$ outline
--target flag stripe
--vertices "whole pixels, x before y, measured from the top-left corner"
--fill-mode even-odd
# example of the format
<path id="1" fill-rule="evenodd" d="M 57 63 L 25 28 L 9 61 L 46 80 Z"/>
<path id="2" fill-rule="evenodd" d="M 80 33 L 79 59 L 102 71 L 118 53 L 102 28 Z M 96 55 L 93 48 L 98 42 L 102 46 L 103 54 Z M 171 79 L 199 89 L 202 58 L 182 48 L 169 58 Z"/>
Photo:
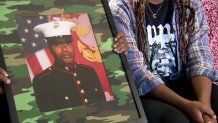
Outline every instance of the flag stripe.
<path id="1" fill-rule="evenodd" d="M 30 67 L 27 61 L 27 59 L 25 59 L 25 60 L 27 64 L 27 66 L 29 73 L 31 81 L 31 83 L 34 76 Z"/>
<path id="2" fill-rule="evenodd" d="M 31 71 L 32 71 L 33 75 L 34 76 L 38 74 L 42 71 L 42 67 L 41 67 L 39 62 L 35 54 L 33 54 L 26 56 L 26 58 L 27 62 L 30 67 Z"/>
<path id="3" fill-rule="evenodd" d="M 55 63 L 54 62 L 54 58 L 49 49 L 50 48 L 45 48 L 45 53 L 46 51 L 47 56 L 50 60 L 51 64 Z"/>
<path id="4" fill-rule="evenodd" d="M 42 69 L 43 70 L 44 70 L 51 66 L 51 64 L 50 60 L 47 55 L 47 54 L 43 48 L 42 50 L 40 50 L 36 52 L 35 53 L 36 56 Z"/>

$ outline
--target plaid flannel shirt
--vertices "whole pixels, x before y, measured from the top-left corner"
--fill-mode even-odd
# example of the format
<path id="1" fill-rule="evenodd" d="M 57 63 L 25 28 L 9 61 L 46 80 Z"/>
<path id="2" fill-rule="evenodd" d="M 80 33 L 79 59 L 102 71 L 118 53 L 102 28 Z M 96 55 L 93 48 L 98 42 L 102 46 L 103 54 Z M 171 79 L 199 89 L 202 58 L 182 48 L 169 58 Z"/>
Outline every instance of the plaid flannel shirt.
<path id="1" fill-rule="evenodd" d="M 151 91 L 151 90 L 164 83 L 161 78 L 158 74 L 153 74 L 149 69 L 144 60 L 143 54 L 139 50 L 137 46 L 137 38 L 135 33 L 136 25 L 136 21 L 131 0 L 110 0 L 109 5 L 118 31 L 122 31 L 125 35 L 128 45 L 129 49 L 127 55 L 127 59 L 132 75 L 133 79 L 138 90 L 139 95 L 141 96 Z M 205 76 L 209 77 L 213 81 L 218 81 L 218 76 L 213 67 L 213 58 L 211 54 L 209 49 L 208 36 L 208 30 L 209 28 L 207 24 L 202 4 L 197 0 L 191 0 L 191 6 L 195 9 L 196 13 L 195 20 L 195 31 L 193 36 L 190 41 L 190 46 L 187 51 L 187 63 L 185 68 L 181 58 L 181 50 L 179 45 L 177 47 L 177 55 L 178 67 L 177 65 L 178 72 L 169 77 L 172 79 L 177 80 L 185 71 L 189 80 L 190 79 L 195 76 Z M 173 27 L 176 38 L 177 44 L 179 44 L 179 35 L 178 28 L 179 28 L 178 21 L 178 10 L 176 4 L 174 0 L 172 0 L 174 3 L 174 8 L 172 22 Z M 143 25 L 146 26 L 146 21 Z M 186 68 L 186 70 L 183 69 Z M 147 47 L 149 46 L 144 46 Z"/>

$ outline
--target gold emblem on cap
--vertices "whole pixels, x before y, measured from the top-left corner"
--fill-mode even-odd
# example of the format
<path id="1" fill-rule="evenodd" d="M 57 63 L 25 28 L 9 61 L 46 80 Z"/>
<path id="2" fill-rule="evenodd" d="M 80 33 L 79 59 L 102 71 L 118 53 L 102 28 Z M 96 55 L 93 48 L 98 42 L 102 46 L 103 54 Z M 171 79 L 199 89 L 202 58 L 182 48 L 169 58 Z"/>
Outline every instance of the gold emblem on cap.
<path id="1" fill-rule="evenodd" d="M 60 24 L 56 22 L 52 24 L 53 28 L 57 28 L 61 25 Z"/>

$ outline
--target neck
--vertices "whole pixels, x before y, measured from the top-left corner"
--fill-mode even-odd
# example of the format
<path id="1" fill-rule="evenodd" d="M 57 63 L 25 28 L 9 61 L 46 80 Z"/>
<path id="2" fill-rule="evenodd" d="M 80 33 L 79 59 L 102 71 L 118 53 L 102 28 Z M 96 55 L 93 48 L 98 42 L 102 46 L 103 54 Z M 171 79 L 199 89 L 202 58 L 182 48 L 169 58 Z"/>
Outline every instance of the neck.
<path id="1" fill-rule="evenodd" d="M 147 1 L 153 4 L 159 4 L 163 2 L 165 0 L 149 0 Z"/>
<path id="2" fill-rule="evenodd" d="M 55 59 L 55 63 L 54 61 L 55 65 L 62 66 L 74 66 L 75 64 L 75 62 L 73 60 L 72 63 L 64 63 L 64 62 L 57 59 Z"/>

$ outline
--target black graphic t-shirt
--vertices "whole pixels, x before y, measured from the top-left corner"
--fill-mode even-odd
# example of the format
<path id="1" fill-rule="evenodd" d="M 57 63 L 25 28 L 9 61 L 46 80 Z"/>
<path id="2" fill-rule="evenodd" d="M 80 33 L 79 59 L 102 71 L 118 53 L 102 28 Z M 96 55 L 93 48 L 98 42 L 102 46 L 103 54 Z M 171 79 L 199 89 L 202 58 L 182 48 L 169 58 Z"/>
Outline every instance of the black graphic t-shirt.
<path id="1" fill-rule="evenodd" d="M 164 2 L 162 5 L 160 4 L 157 5 L 155 4 L 148 3 L 146 11 L 146 21 L 148 41 L 150 46 L 150 62 L 152 71 L 154 74 L 158 74 L 163 77 L 167 77 L 171 75 L 172 73 L 176 72 L 176 49 L 177 45 L 173 31 L 173 29 L 171 23 L 172 15 L 171 9 L 172 5 L 170 5 L 171 1 L 169 0 L 164 0 Z M 154 18 L 153 14 L 155 14 L 156 12 L 156 18 Z"/>

